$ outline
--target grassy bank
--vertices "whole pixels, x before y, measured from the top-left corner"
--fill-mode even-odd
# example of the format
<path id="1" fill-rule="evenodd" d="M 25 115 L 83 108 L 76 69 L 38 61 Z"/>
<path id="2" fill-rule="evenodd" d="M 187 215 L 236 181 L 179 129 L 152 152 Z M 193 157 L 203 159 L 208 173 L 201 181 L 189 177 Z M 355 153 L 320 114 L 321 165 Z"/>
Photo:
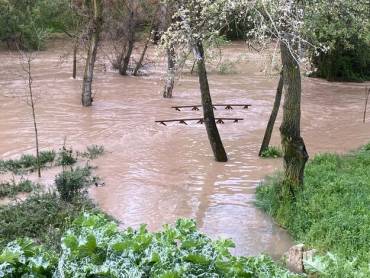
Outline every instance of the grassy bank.
<path id="1" fill-rule="evenodd" d="M 269 179 L 257 189 L 257 205 L 275 218 L 278 223 L 289 231 L 297 241 L 302 242 L 311 247 L 319 250 L 325 256 L 317 258 L 313 265 L 323 276 L 327 275 L 331 277 L 370 277 L 370 157 L 370 143 L 359 150 L 345 155 L 327 154 L 318 155 L 307 165 L 303 190 L 297 194 L 296 202 L 282 201 L 278 198 L 279 185 L 282 177 L 278 175 Z"/>

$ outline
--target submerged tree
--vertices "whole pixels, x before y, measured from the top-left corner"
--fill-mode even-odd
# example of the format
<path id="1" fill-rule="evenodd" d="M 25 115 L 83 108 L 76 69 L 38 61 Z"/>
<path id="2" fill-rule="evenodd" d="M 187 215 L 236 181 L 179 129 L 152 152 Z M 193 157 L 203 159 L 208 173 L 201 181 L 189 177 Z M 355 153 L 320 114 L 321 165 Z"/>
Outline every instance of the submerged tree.
<path id="1" fill-rule="evenodd" d="M 174 42 L 170 41 L 166 47 L 167 68 L 167 72 L 163 92 L 163 98 L 172 98 L 173 94 L 174 84 L 175 86 L 176 66 L 175 46 Z M 158 32 L 157 36 L 161 36 L 167 29 L 173 21 L 173 16 L 174 12 L 173 9 L 173 5 L 162 3 L 160 9 L 160 17 L 161 15 L 159 27 L 157 31 Z"/>
<path id="2" fill-rule="evenodd" d="M 303 44 L 309 44 L 302 35 L 303 31 L 304 6 L 302 1 L 290 0 L 286 1 L 280 0 L 266 1 L 262 0 L 257 8 L 259 19 L 263 27 L 264 34 L 259 33 L 261 38 L 266 39 L 266 35 L 280 41 L 281 60 L 283 69 L 282 74 L 282 83 L 284 94 L 283 119 L 280 128 L 281 139 L 284 155 L 284 164 L 285 174 L 283 184 L 282 192 L 284 196 L 290 195 L 294 197 L 296 192 L 303 184 L 304 173 L 305 165 L 309 157 L 301 133 L 301 97 L 302 91 L 301 82 L 300 61 Z"/>
<path id="3" fill-rule="evenodd" d="M 89 23 L 87 37 L 88 49 L 83 79 L 82 92 L 82 106 L 91 106 L 93 101 L 92 94 L 92 86 L 94 69 L 95 65 L 102 27 L 103 20 L 102 16 L 103 10 L 103 0 L 90 0 L 85 2 L 89 17 Z"/>
<path id="4" fill-rule="evenodd" d="M 273 130 L 275 123 L 279 110 L 283 91 L 284 80 L 283 77 L 283 71 L 281 71 L 277 89 L 276 92 L 275 98 L 272 111 L 266 128 L 264 136 L 259 153 L 259 156 L 262 156 L 264 152 L 268 149 L 270 142 Z"/>
<path id="5" fill-rule="evenodd" d="M 190 51 L 192 52 L 197 65 L 203 112 L 204 121 L 212 150 L 216 161 L 225 162 L 228 160 L 221 138 L 216 125 L 209 85 L 208 81 L 203 43 L 207 42 L 211 43 L 212 39 L 218 35 L 218 30 L 223 19 L 224 10 L 228 8 L 228 1 L 216 1 L 212 2 L 204 0 L 184 0 L 180 1 L 166 1 L 174 5 L 176 11 L 172 17 L 177 19 L 171 25 L 163 37 L 162 41 L 166 49 L 172 46 L 176 46 L 177 51 L 185 55 Z"/>

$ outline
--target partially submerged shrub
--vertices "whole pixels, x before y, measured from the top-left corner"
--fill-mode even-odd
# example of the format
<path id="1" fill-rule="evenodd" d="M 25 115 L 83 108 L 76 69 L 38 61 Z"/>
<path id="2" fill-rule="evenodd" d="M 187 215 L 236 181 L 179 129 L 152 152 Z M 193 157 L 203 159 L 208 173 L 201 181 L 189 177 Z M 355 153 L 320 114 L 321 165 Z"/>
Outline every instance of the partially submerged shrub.
<path id="1" fill-rule="evenodd" d="M 24 154 L 18 159 L 0 160 L 0 172 L 11 172 L 15 174 L 18 174 L 29 171 L 34 171 L 38 168 L 37 158 L 35 155 L 29 154 Z M 54 151 L 41 151 L 39 154 L 39 159 L 40 167 L 46 167 L 54 162 L 56 155 Z"/>
<path id="2" fill-rule="evenodd" d="M 78 167 L 77 168 L 63 171 L 63 172 L 56 176 L 55 181 L 56 187 L 59 193 L 62 200 L 67 201 L 71 201 L 77 196 L 81 194 L 86 188 L 92 184 L 95 179 L 91 176 L 91 172 L 89 167 L 82 168 Z"/>
<path id="3" fill-rule="evenodd" d="M 266 158 L 278 158 L 283 156 L 283 153 L 281 149 L 277 147 L 273 146 L 269 146 L 266 150 L 262 152 L 261 157 Z"/>
<path id="4" fill-rule="evenodd" d="M 7 197 L 13 197 L 17 195 L 19 193 L 27 193 L 31 192 L 36 188 L 39 186 L 35 184 L 31 181 L 26 179 L 27 180 L 21 180 L 20 182 L 16 183 L 15 181 L 0 183 L 0 198 Z"/>
<path id="5" fill-rule="evenodd" d="M 41 248 L 30 253 L 22 260 L 26 262 L 32 261 L 29 257 L 37 257 L 38 252 L 43 259 L 46 267 L 42 268 L 47 277 L 151 277 L 255 277 L 300 277 L 289 272 L 276 264 L 266 256 L 252 257 L 235 257 L 230 254 L 229 249 L 235 245 L 229 240 L 221 240 L 213 241 L 205 235 L 197 231 L 194 221 L 185 219 L 177 221 L 175 226 L 164 226 L 162 231 L 155 233 L 149 233 L 143 224 L 137 231 L 130 228 L 121 232 L 116 224 L 101 215 L 93 215 L 85 214 L 74 222 L 72 228 L 65 233 L 62 239 L 62 253 L 57 264 L 54 260 L 55 256 L 51 255 L 49 260 Z M 0 266 L 0 271 L 4 269 L 4 264 L 10 270 L 9 275 L 22 274 L 36 275 L 38 273 L 30 267 L 28 263 L 19 264 L 17 256 L 7 256 L 14 260 L 5 258 Z M 9 249 L 18 242 L 9 244 L 2 254 L 13 253 Z"/>
<path id="6" fill-rule="evenodd" d="M 60 151 L 59 150 L 57 161 L 57 165 L 64 166 L 69 166 L 74 164 L 77 162 L 77 158 L 74 155 L 74 153 L 72 149 L 70 147 L 69 149 L 64 146 L 63 147 Z"/>
<path id="7" fill-rule="evenodd" d="M 235 64 L 235 62 L 229 61 L 224 61 L 220 63 L 217 68 L 219 74 L 225 75 L 229 74 L 233 74 L 236 73 Z"/>
<path id="8" fill-rule="evenodd" d="M 103 146 L 99 145 L 92 145 L 87 147 L 86 151 L 80 154 L 82 157 L 93 160 L 104 154 L 105 150 Z"/>

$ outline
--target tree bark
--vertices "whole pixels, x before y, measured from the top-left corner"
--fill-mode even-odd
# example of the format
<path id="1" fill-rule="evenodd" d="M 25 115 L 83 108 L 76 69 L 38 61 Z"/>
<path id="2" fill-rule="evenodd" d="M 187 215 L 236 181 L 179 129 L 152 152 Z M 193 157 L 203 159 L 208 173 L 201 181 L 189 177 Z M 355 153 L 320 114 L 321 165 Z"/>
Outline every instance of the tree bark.
<path id="1" fill-rule="evenodd" d="M 175 51 L 173 46 L 170 46 L 167 50 L 167 73 L 166 80 L 163 93 L 163 97 L 166 98 L 172 98 L 173 94 L 173 90 L 175 81 Z"/>
<path id="2" fill-rule="evenodd" d="M 293 56 L 290 49 L 282 42 L 280 43 L 281 53 L 281 57 L 283 66 L 284 94 L 285 96 L 283 108 L 283 120 L 280 128 L 282 145 L 284 153 L 284 167 L 285 173 L 283 185 L 283 194 L 289 192 L 294 197 L 296 191 L 300 189 L 303 184 L 305 165 L 309 157 L 306 149 L 305 144 L 300 132 L 301 108 L 301 77 L 299 64 Z"/>
<path id="3" fill-rule="evenodd" d="M 41 169 L 39 151 L 39 144 L 38 131 L 36 117 L 35 108 L 35 104 L 32 86 L 33 81 L 32 77 L 31 68 L 31 59 L 29 56 L 27 59 L 28 87 L 29 91 L 30 105 L 32 110 L 33 126 L 34 126 L 35 138 L 36 151 L 37 167 L 38 176 L 40 179 L 41 175 Z"/>
<path id="4" fill-rule="evenodd" d="M 276 92 L 275 99 L 272 111 L 267 125 L 262 143 L 259 153 L 259 156 L 262 156 L 263 152 L 267 150 L 269 146 L 273 130 L 275 123 L 279 110 L 283 89 L 284 82 L 283 81 L 283 71 L 281 71 L 278 86 Z"/>
<path id="5" fill-rule="evenodd" d="M 73 79 L 76 79 L 77 75 L 77 57 L 78 45 L 77 38 L 74 45 L 73 54 L 73 70 L 72 75 Z"/>
<path id="6" fill-rule="evenodd" d="M 88 46 L 88 50 L 85 68 L 83 81 L 82 92 L 82 105 L 87 107 L 92 105 L 92 85 L 94 68 L 96 60 L 97 53 L 101 30 L 102 24 L 102 10 L 103 6 L 102 4 L 102 0 L 93 0 L 91 9 L 93 9 L 92 21 L 89 29 L 88 36 L 89 45 Z"/>
<path id="7" fill-rule="evenodd" d="M 138 72 L 142 66 L 143 61 L 145 57 L 151 38 L 151 34 L 152 30 L 151 28 L 149 36 L 144 46 L 144 48 L 141 55 L 139 60 L 137 64 L 133 73 L 134 76 L 137 76 Z"/>
<path id="8" fill-rule="evenodd" d="M 208 136 L 214 155 L 216 161 L 221 162 L 226 162 L 228 159 L 220 136 L 217 127 L 215 120 L 212 102 L 208 81 L 206 68 L 205 64 L 204 51 L 203 46 L 201 42 L 197 42 L 193 47 L 195 57 L 196 55 L 199 80 L 201 95 L 204 118 L 204 121 L 206 128 Z"/>
<path id="9" fill-rule="evenodd" d="M 159 6 L 159 10 L 157 18 L 159 19 L 159 20 L 155 29 L 153 38 L 154 44 L 158 44 L 158 43 L 161 39 L 163 33 L 166 29 L 168 24 L 167 25 L 168 17 L 167 19 L 168 8 L 168 4 L 162 3 L 160 3 Z"/>
<path id="10" fill-rule="evenodd" d="M 128 28 L 128 40 L 127 49 L 124 57 L 122 66 L 119 69 L 119 73 L 122 75 L 127 75 L 127 72 L 129 64 L 133 50 L 135 42 L 135 37 L 136 19 L 136 15 L 134 11 L 131 11 L 130 14 Z"/>

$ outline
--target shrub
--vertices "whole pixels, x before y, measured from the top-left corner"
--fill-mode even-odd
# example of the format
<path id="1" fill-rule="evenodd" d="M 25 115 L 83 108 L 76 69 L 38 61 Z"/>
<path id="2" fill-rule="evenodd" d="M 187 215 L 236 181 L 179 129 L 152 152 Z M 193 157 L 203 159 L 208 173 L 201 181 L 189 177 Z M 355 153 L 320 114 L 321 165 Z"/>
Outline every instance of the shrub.
<path id="1" fill-rule="evenodd" d="M 91 177 L 91 172 L 89 167 L 82 168 L 78 167 L 74 169 L 63 171 L 63 172 L 56 176 L 55 180 L 56 188 L 59 193 L 62 200 L 67 201 L 71 201 L 77 196 L 81 194 L 83 190 L 85 190 L 88 186 L 92 184 L 94 178 Z"/>
<path id="2" fill-rule="evenodd" d="M 280 148 L 273 146 L 269 146 L 266 150 L 262 152 L 261 157 L 266 158 L 278 158 L 283 156 L 283 152 Z"/>
<path id="3" fill-rule="evenodd" d="M 235 62 L 229 61 L 223 61 L 225 62 L 221 62 L 218 66 L 218 73 L 224 75 L 236 73 L 235 66 Z"/>
<path id="4" fill-rule="evenodd" d="M 251 257 L 236 257 L 231 255 L 228 249 L 235 246 L 230 240 L 222 240 L 214 241 L 197 231 L 194 221 L 185 219 L 177 221 L 174 226 L 165 225 L 162 231 L 155 233 L 148 232 L 143 224 L 137 231 L 130 228 L 120 232 L 116 223 L 110 221 L 100 214 L 85 214 L 79 218 L 75 220 L 73 226 L 64 235 L 62 239 L 62 253 L 57 264 L 54 260 L 54 256 L 50 255 L 51 259 L 47 259 L 44 249 L 38 249 L 28 255 L 23 252 L 26 257 L 22 261 L 33 262 L 29 257 L 35 257 L 38 252 L 45 261 L 45 267 L 41 270 L 46 272 L 46 276 L 66 277 L 198 277 L 298 277 L 272 262 L 267 256 Z M 16 259 L 4 260 L 9 273 L 36 275 L 28 263 L 19 264 L 16 256 L 7 256 Z M 11 247 L 18 243 L 9 244 L 2 254 L 12 253 Z M 0 271 L 4 269 L 4 262 L 0 267 Z"/>
<path id="5" fill-rule="evenodd" d="M 14 181 L 10 182 L 0 183 L 0 198 L 7 197 L 13 197 L 22 192 L 28 193 L 30 192 L 39 186 L 33 183 L 29 180 L 21 180 L 18 184 Z"/>
<path id="6" fill-rule="evenodd" d="M 77 162 L 77 158 L 75 158 L 73 151 L 71 148 L 69 149 L 63 146 L 63 148 L 59 151 L 57 159 L 57 165 L 64 166 L 69 166 L 74 164 Z"/>
<path id="7" fill-rule="evenodd" d="M 88 146 L 86 151 L 80 154 L 82 157 L 87 158 L 92 160 L 95 159 L 104 154 L 105 151 L 103 146 L 95 145 L 91 145 L 93 146 Z"/>
<path id="8" fill-rule="evenodd" d="M 36 194 L 32 195 L 25 200 L 17 203 L 4 206 L 0 206 L 0 249 L 8 243 L 17 239 L 27 237 L 45 245 L 49 249 L 56 250 L 60 248 L 60 240 L 62 235 L 70 226 L 74 219 L 80 216 L 81 211 L 95 211 L 94 205 L 85 198 L 76 198 L 71 202 L 65 202 L 59 198 L 57 194 L 53 193 L 48 193 L 44 194 Z"/>
<path id="9" fill-rule="evenodd" d="M 368 269 L 370 258 L 370 234 L 366 231 L 370 230 L 369 198 L 370 194 L 370 152 L 368 145 L 360 150 L 346 155 L 325 154 L 319 155 L 307 165 L 305 173 L 305 183 L 303 189 L 296 193 L 296 200 L 280 200 L 279 195 L 281 184 L 281 180 L 279 176 L 268 179 L 265 184 L 257 188 L 257 205 L 273 216 L 279 224 L 286 228 L 298 241 L 302 241 L 311 246 L 318 249 L 324 253 L 328 251 L 333 252 L 341 260 L 351 261 L 357 258 L 353 266 L 353 272 L 363 268 Z M 331 276 L 335 277 L 347 277 L 345 276 Z"/>
<path id="10" fill-rule="evenodd" d="M 29 171 L 35 171 L 37 168 L 37 156 L 30 154 L 24 154 L 18 159 L 0 160 L 0 172 L 11 172 L 15 174 L 18 174 Z M 49 164 L 51 164 L 54 162 L 56 155 L 54 151 L 46 150 L 48 151 L 41 151 L 39 154 L 40 167 L 45 167 Z"/>

